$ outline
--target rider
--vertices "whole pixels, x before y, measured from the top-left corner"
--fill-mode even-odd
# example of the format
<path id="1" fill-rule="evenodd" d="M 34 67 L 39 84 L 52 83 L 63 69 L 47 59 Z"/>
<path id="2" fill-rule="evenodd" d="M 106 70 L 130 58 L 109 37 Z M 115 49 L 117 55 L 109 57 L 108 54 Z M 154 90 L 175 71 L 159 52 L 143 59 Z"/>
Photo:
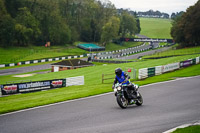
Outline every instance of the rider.
<path id="1" fill-rule="evenodd" d="M 135 88 L 133 84 L 129 82 L 130 76 L 125 72 L 121 70 L 123 69 L 119 68 L 116 68 L 115 71 L 115 75 L 116 73 L 115 79 L 113 84 L 112 89 L 114 89 L 115 85 L 117 82 L 125 84 L 128 84 L 130 89 L 134 91 L 134 93 L 135 91 L 136 93 Z M 135 95 L 133 95 L 133 98 L 135 98 Z"/>

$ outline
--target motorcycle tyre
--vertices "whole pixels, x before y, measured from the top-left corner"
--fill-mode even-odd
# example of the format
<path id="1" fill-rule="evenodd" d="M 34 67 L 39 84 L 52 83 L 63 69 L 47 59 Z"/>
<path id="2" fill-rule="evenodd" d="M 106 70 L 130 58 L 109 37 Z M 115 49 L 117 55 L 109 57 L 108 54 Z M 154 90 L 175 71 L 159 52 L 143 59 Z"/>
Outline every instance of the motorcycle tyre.
<path id="1" fill-rule="evenodd" d="M 122 98 L 119 94 L 117 97 L 116 95 L 116 99 L 119 106 L 123 109 L 127 108 L 128 104 L 128 100 L 126 100 L 126 102 L 125 107 L 122 102 Z"/>
<path id="2" fill-rule="evenodd" d="M 136 101 L 136 105 L 139 106 L 141 106 L 143 104 L 143 100 L 142 95 L 138 92 L 139 93 L 139 97 L 137 99 L 139 100 Z"/>

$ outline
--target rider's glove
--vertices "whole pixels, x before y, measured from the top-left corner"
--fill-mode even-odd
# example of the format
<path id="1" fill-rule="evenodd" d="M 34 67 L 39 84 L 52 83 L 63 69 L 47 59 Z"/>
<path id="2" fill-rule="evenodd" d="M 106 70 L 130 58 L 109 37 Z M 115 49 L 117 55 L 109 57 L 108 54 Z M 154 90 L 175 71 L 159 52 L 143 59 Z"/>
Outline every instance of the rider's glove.
<path id="1" fill-rule="evenodd" d="M 115 85 L 113 85 L 112 88 L 113 90 L 115 87 Z"/>
<path id="2" fill-rule="evenodd" d="M 129 80 L 127 78 L 126 78 L 123 83 L 125 83 Z"/>

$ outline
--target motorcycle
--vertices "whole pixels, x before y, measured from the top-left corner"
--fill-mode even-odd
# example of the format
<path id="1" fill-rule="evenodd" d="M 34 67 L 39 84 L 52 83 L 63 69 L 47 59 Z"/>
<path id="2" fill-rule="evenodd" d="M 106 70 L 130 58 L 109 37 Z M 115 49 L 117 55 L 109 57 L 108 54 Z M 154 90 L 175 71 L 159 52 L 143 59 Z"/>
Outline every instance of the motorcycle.
<path id="1" fill-rule="evenodd" d="M 133 85 L 135 89 L 134 90 L 130 89 L 130 85 L 131 85 L 133 84 L 129 84 L 118 83 L 114 85 L 116 86 L 115 87 L 114 90 L 117 102 L 119 106 L 123 109 L 127 108 L 128 105 L 132 105 L 136 104 L 137 106 L 141 106 L 143 104 L 143 100 L 142 96 L 139 92 L 138 90 L 139 86 L 137 85 Z"/>

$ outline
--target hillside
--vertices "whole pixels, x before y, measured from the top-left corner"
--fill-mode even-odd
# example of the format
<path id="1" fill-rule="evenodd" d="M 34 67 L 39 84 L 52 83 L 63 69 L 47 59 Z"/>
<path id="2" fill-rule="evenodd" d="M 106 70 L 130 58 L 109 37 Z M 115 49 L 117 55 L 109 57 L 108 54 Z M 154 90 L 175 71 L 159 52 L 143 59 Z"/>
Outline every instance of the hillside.
<path id="1" fill-rule="evenodd" d="M 140 18 L 140 22 L 141 30 L 140 34 L 143 35 L 144 35 L 150 38 L 172 38 L 170 34 L 170 30 L 172 26 L 171 24 L 171 20 L 170 19 L 166 19 L 152 18 Z"/>

